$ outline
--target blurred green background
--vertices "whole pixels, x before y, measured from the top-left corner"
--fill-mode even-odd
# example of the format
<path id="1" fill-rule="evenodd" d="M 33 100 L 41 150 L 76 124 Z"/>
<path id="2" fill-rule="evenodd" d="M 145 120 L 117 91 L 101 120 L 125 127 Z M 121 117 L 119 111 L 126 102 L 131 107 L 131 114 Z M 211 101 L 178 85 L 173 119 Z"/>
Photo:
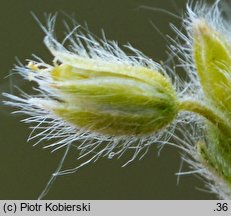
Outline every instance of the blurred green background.
<path id="1" fill-rule="evenodd" d="M 44 20 L 44 13 L 66 12 L 68 14 L 74 14 L 78 22 L 82 23 L 86 22 L 92 32 L 99 36 L 101 29 L 105 31 L 107 38 L 118 41 L 120 45 L 130 43 L 150 57 L 157 61 L 165 60 L 167 56 L 166 51 L 166 41 L 149 22 L 153 22 L 162 33 L 174 37 L 174 33 L 169 26 L 170 22 L 180 27 L 180 20 L 162 12 L 139 9 L 142 5 L 168 10 L 177 15 L 182 16 L 187 1 L 180 0 L 174 1 L 168 0 L 62 0 L 0 0 L 0 44 L 1 92 L 14 92 L 14 86 L 16 85 L 23 89 L 28 89 L 27 83 L 17 76 L 6 78 L 16 61 L 16 56 L 25 64 L 25 59 L 30 58 L 33 53 L 48 61 L 52 58 L 43 42 L 44 34 L 29 12 L 33 11 L 41 20 Z M 199 189 L 204 185 L 202 181 L 193 175 L 182 176 L 178 185 L 175 173 L 179 170 L 181 159 L 177 149 L 166 146 L 158 157 L 157 147 L 153 146 L 143 160 L 134 162 L 125 168 L 121 168 L 126 158 L 109 160 L 104 158 L 93 164 L 87 165 L 75 174 L 59 177 L 45 199 L 213 199 L 216 197 Z M 36 199 L 46 184 L 62 156 L 63 150 L 52 153 L 48 150 L 44 150 L 41 146 L 32 147 L 33 142 L 27 143 L 27 138 L 30 132 L 29 126 L 20 122 L 23 116 L 10 114 L 11 109 L 3 107 L 0 113 L 0 142 L 1 146 L 0 157 L 0 199 Z M 58 32 L 63 32 L 62 20 L 63 16 L 61 14 L 57 26 Z M 186 164 L 183 169 L 188 170 Z M 77 165 L 77 160 L 72 158 Z"/>

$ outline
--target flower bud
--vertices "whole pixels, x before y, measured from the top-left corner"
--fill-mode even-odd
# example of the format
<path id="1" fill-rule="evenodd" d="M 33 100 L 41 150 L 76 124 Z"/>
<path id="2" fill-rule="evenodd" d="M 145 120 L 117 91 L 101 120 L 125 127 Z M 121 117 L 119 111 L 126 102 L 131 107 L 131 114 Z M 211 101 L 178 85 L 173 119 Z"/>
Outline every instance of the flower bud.
<path id="1" fill-rule="evenodd" d="M 205 20 L 201 19 L 197 19 L 193 24 L 193 45 L 194 59 L 199 77 L 204 93 L 207 97 L 214 105 L 219 107 L 224 110 L 228 110 L 231 111 L 230 107 L 231 101 L 231 72 L 230 74 L 231 64 L 230 45 L 226 39 L 221 33 L 217 31 L 207 24 Z"/>
<path id="2" fill-rule="evenodd" d="M 79 64 L 74 65 L 73 57 L 70 57 L 70 61 L 67 59 L 61 64 L 53 68 L 51 72 L 51 76 L 54 82 L 50 87 L 56 89 L 59 103 L 52 107 L 52 111 L 58 116 L 80 128 L 107 135 L 144 135 L 153 133 L 168 125 L 173 120 L 177 113 L 178 109 L 178 104 L 176 98 L 175 92 L 169 80 L 159 72 L 145 67 L 105 63 L 105 65 L 101 63 L 96 66 L 92 59 L 84 60 Z M 82 65 L 80 69 L 79 65 Z"/>

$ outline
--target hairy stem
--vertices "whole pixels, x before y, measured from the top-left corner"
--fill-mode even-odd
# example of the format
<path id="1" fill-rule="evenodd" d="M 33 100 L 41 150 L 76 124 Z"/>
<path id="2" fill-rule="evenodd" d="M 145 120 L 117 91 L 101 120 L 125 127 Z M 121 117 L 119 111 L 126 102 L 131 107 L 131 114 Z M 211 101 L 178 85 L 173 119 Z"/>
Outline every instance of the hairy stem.
<path id="1" fill-rule="evenodd" d="M 231 126 L 229 123 L 227 118 L 217 111 L 198 101 L 189 100 L 185 100 L 180 102 L 179 109 L 183 111 L 187 111 L 195 113 L 200 115 L 201 116 L 202 116 L 208 120 L 218 128 L 222 133 L 227 134 L 231 134 Z"/>

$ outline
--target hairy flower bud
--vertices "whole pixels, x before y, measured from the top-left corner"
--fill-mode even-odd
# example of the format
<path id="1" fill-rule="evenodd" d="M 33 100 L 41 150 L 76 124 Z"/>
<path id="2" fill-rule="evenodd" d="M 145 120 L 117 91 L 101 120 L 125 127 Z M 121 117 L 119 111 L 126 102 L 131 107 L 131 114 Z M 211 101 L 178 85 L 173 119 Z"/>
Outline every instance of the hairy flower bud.
<path id="1" fill-rule="evenodd" d="M 225 110 L 230 110 L 231 96 L 231 76 L 230 72 L 231 60 L 231 47 L 229 43 L 226 38 L 217 31 L 207 24 L 205 20 L 201 19 L 197 19 L 193 24 L 193 45 L 194 59 L 198 73 L 201 84 L 205 94 L 208 98 L 214 105 L 219 107 Z"/>
<path id="2" fill-rule="evenodd" d="M 41 58 L 34 56 L 35 60 L 30 62 L 25 68 L 22 64 L 15 68 L 24 78 L 37 84 L 34 90 L 38 93 L 33 95 L 21 92 L 21 96 L 4 93 L 8 99 L 5 104 L 18 108 L 20 113 L 29 115 L 23 122 L 35 124 L 28 140 L 38 139 L 37 143 L 42 143 L 48 147 L 52 147 L 56 150 L 66 146 L 66 151 L 57 169 L 39 198 L 44 197 L 55 179 L 59 175 L 76 172 L 81 166 L 96 160 L 101 156 L 110 158 L 119 157 L 127 151 L 131 151 L 133 155 L 124 165 L 128 164 L 141 154 L 140 159 L 148 152 L 150 145 L 168 140 L 172 135 L 176 123 L 171 124 L 172 127 L 167 127 L 175 118 L 180 108 L 180 103 L 177 98 L 173 85 L 167 75 L 159 65 L 131 46 L 125 46 L 133 53 L 129 57 L 114 41 L 109 42 L 105 39 L 97 40 L 90 34 L 84 35 L 75 31 L 76 27 L 70 32 L 60 44 L 53 35 L 54 31 L 55 16 L 49 18 L 47 28 L 41 26 L 46 34 L 44 41 L 54 58 L 52 65 L 45 63 Z M 71 146 L 75 141 L 80 158 L 89 158 L 72 169 L 62 170 L 62 166 Z M 45 143 L 49 140 L 48 146 Z"/>
<path id="3" fill-rule="evenodd" d="M 152 133 L 166 126 L 173 120 L 177 113 L 177 102 L 175 92 L 168 79 L 158 72 L 144 67 L 111 64 L 105 63 L 105 65 L 95 67 L 95 65 L 92 59 L 88 59 L 84 65 L 82 61 L 82 65 L 81 69 L 77 62 L 74 67 L 72 56 L 60 65 L 54 67 L 51 72 L 55 84 L 50 87 L 57 89 L 59 93 L 57 96 L 60 102 L 52 108 L 53 112 L 67 121 L 81 128 L 100 133 L 110 135 L 143 135 Z"/>

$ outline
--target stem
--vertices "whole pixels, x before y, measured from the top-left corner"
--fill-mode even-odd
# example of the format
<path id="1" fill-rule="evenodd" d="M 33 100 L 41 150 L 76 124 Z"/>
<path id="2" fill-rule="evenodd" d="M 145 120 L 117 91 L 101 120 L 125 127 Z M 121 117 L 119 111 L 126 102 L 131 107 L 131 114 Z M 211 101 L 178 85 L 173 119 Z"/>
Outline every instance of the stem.
<path id="1" fill-rule="evenodd" d="M 202 116 L 208 120 L 213 124 L 222 132 L 225 134 L 230 134 L 231 132 L 231 127 L 226 117 L 217 111 L 208 107 L 208 106 L 198 101 L 184 100 L 186 101 L 181 101 L 179 106 L 179 110 L 192 112 L 198 114 Z"/>

